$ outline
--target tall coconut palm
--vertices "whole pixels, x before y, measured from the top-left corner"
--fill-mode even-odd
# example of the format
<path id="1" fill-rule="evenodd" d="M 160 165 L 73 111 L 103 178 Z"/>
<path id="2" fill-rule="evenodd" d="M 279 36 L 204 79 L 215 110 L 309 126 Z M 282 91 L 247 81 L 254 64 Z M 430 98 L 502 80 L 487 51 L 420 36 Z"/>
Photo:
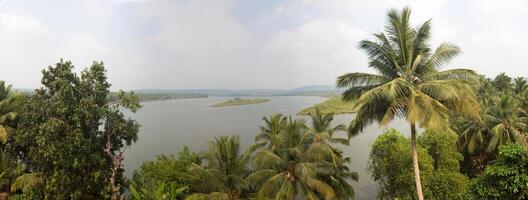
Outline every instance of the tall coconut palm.
<path id="1" fill-rule="evenodd" d="M 208 166 L 204 167 L 194 164 L 193 163 L 189 170 L 189 176 L 201 189 L 203 193 L 195 194 L 191 195 L 188 199 L 199 199 L 200 197 L 204 197 L 208 199 L 229 200 L 235 200 L 240 199 L 243 191 L 249 187 L 245 179 L 248 173 L 247 166 L 250 156 L 250 154 L 241 152 L 241 149 L 239 136 L 222 136 L 209 143 L 209 148 L 204 157 Z"/>
<path id="2" fill-rule="evenodd" d="M 375 70 L 378 74 L 362 73 L 348 73 L 338 77 L 337 83 L 339 87 L 349 88 L 343 93 L 344 100 L 355 100 L 357 112 L 355 119 L 351 122 L 348 132 L 350 137 L 360 132 L 367 126 L 375 122 L 383 126 L 387 124 L 396 117 L 404 118 L 410 123 L 411 133 L 413 168 L 418 199 L 423 200 L 423 196 L 416 147 L 416 125 L 432 129 L 443 129 L 448 128 L 448 112 L 466 115 L 470 117 L 477 118 L 479 107 L 475 98 L 474 89 L 469 82 L 477 80 L 474 71 L 466 69 L 455 69 L 440 71 L 441 67 L 446 64 L 460 52 L 458 47 L 450 43 L 442 43 L 434 51 L 429 48 L 428 41 L 431 35 L 431 20 L 426 21 L 416 28 L 412 28 L 409 20 L 411 12 L 407 7 L 400 12 L 396 10 L 388 11 L 387 24 L 385 32 L 374 34 L 375 41 L 365 40 L 360 42 L 360 48 L 366 51 L 369 57 L 369 66 Z"/>

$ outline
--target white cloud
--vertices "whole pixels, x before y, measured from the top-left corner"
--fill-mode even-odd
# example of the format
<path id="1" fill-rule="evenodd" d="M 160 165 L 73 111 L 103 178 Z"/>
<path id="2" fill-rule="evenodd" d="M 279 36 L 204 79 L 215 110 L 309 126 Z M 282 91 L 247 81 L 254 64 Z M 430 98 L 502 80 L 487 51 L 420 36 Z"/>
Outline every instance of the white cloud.
<path id="1" fill-rule="evenodd" d="M 361 30 L 342 21 L 336 20 L 325 21 L 321 20 L 315 20 L 304 24 L 291 30 L 284 30 L 277 32 L 271 39 L 267 51 L 272 57 L 278 61 L 277 65 L 283 68 L 282 72 L 292 75 L 290 81 L 296 85 L 310 84 L 333 83 L 336 77 L 347 70 L 360 69 L 362 59 L 362 55 L 357 48 L 358 42 L 366 37 L 366 33 Z M 324 78 L 321 74 L 325 74 Z"/>
<path id="2" fill-rule="evenodd" d="M 0 60 L 0 80 L 12 80 L 16 80 L 17 84 L 25 86 L 36 85 L 40 82 L 40 74 L 38 70 L 34 71 L 32 66 L 37 65 L 41 67 L 46 65 L 49 61 L 44 54 L 50 51 L 53 46 L 51 34 L 49 30 L 38 20 L 28 15 L 20 15 L 9 13 L 2 13 L 0 16 L 0 45 L 0 54 L 4 58 Z"/>

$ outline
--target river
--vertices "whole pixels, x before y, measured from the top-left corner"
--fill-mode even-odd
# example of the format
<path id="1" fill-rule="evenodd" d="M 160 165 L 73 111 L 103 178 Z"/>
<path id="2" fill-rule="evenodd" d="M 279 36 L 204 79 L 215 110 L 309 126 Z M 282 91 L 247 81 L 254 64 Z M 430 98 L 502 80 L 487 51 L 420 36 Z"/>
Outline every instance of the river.
<path id="1" fill-rule="evenodd" d="M 141 125 L 139 136 L 139 141 L 128 149 L 125 156 L 125 175 L 130 177 L 134 170 L 139 168 L 142 162 L 154 159 L 157 154 L 177 154 L 186 144 L 192 151 L 202 151 L 206 149 L 208 141 L 219 135 L 240 135 L 241 142 L 245 148 L 254 142 L 254 137 L 259 131 L 259 126 L 263 124 L 262 118 L 277 112 L 286 115 L 294 115 L 302 109 L 326 100 L 324 97 L 296 96 L 279 96 L 277 97 L 265 97 L 272 101 L 260 104 L 230 107 L 211 107 L 209 105 L 230 99 L 226 97 L 216 97 L 148 102 L 143 103 L 143 108 L 136 113 L 127 113 L 128 116 L 139 121 Z M 375 199 L 377 191 L 377 184 L 371 180 L 366 168 L 370 146 L 378 135 L 386 128 L 394 128 L 404 133 L 409 133 L 408 125 L 402 120 L 396 120 L 384 128 L 374 125 L 370 126 L 362 133 L 351 139 L 350 146 L 341 148 L 351 159 L 350 168 L 359 173 L 359 181 L 353 184 L 357 199 Z M 335 117 L 334 123 L 341 123 L 347 125 L 354 118 L 353 114 L 339 115 Z M 304 116 L 295 116 L 297 117 L 308 118 Z"/>

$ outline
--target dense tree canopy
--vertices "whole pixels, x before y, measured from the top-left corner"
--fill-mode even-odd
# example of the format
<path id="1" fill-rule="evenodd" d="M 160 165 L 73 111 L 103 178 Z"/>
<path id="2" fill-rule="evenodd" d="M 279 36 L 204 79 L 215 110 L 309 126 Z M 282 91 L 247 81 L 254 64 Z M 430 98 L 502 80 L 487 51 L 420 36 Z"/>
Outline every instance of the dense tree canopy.
<path id="1" fill-rule="evenodd" d="M 478 199 L 528 199 L 528 150 L 524 146 L 517 144 L 511 144 L 499 147 L 499 155 L 497 160 L 493 161 L 493 163 L 487 167 L 483 175 L 476 180 L 472 187 L 472 191 Z"/>
<path id="2" fill-rule="evenodd" d="M 459 162 L 462 158 L 462 154 L 458 153 L 456 144 L 457 138 L 453 133 L 429 131 L 424 132 L 419 138 L 418 153 L 421 159 L 420 165 L 424 186 L 424 194 L 426 199 L 436 199 L 440 200 L 449 199 L 464 199 L 467 194 L 468 178 L 459 172 Z M 372 147 L 370 155 L 369 169 L 374 180 L 381 186 L 377 196 L 381 199 L 413 199 L 415 192 L 412 172 L 407 169 L 412 166 L 411 147 L 409 140 L 393 129 L 389 129 L 377 138 Z"/>
<path id="3" fill-rule="evenodd" d="M 122 92 L 120 101 L 111 105 L 107 101 L 110 85 L 107 81 L 106 72 L 101 62 L 94 62 L 92 66 L 82 71 L 80 78 L 73 71 L 74 67 L 71 62 L 61 61 L 43 71 L 42 83 L 44 87 L 37 90 L 35 94 L 29 97 L 25 103 L 15 140 L 17 150 L 23 160 L 28 160 L 29 171 L 42 174 L 44 180 L 43 189 L 38 191 L 43 199 L 99 199 L 108 198 L 112 187 L 109 183 L 114 165 L 111 158 L 103 151 L 108 142 L 113 145 L 109 152 L 113 154 L 136 141 L 139 124 L 132 120 L 126 119 L 122 113 L 122 108 L 128 108 L 134 111 L 140 107 L 133 97 Z M 116 177 L 118 182 L 123 182 L 122 171 L 118 166 Z"/>
<path id="4" fill-rule="evenodd" d="M 199 165 L 201 164 L 201 158 L 199 154 L 194 152 L 191 152 L 187 146 L 185 146 L 182 151 L 179 152 L 177 157 L 173 155 L 158 155 L 155 160 L 143 163 L 140 168 L 140 169 L 134 172 L 130 187 L 133 192 L 133 198 L 138 200 L 147 199 L 155 199 L 156 194 L 167 194 L 172 198 L 177 198 L 181 199 L 185 196 L 198 191 L 199 188 L 193 185 L 188 175 L 188 170 L 192 163 Z M 183 189 L 176 196 L 172 196 L 173 192 L 172 191 L 174 189 Z"/>

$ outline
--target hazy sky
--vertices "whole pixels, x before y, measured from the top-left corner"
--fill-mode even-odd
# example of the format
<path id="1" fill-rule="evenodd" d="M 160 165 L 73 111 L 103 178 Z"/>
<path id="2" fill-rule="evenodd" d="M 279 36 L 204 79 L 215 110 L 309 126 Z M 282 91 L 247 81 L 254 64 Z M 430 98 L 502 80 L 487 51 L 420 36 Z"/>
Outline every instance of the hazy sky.
<path id="1" fill-rule="evenodd" d="M 40 86 L 41 70 L 62 58 L 73 61 L 78 71 L 89 66 L 93 60 L 104 60 L 113 89 L 168 88 L 229 88 L 236 89 L 259 88 L 277 88 L 284 89 L 313 84 L 333 84 L 337 76 L 350 71 L 370 71 L 366 64 L 366 55 L 357 48 L 358 42 L 383 29 L 387 9 L 408 6 L 413 9 L 412 22 L 417 25 L 428 19 L 433 18 L 433 45 L 446 40 L 461 46 L 463 53 L 446 68 L 462 67 L 474 69 L 481 73 L 493 76 L 503 71 L 515 76 L 528 76 L 528 60 L 526 55 L 528 43 L 528 1 L 476 0 L 472 1 L 448 0 L 431 1 L 427 0 L 405 1 L 372 0 L 366 1 L 324 0 L 146 0 L 50 0 L 46 1 L 24 0 L 1 0 L 0 5 L 0 80 L 4 80 L 18 88 L 34 88 Z"/>

